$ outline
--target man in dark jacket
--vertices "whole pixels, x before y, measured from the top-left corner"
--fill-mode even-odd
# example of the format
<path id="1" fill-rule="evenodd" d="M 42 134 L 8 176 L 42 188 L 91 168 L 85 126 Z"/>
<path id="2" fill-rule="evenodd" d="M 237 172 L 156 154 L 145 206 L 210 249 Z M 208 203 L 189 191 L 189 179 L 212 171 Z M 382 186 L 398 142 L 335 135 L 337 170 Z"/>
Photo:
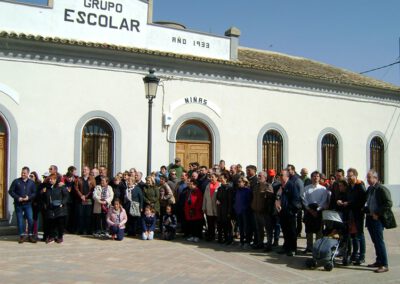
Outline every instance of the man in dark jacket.
<path id="1" fill-rule="evenodd" d="M 251 204 L 255 221 L 258 244 L 254 244 L 256 248 L 264 248 L 264 228 L 267 234 L 267 243 L 266 250 L 269 251 L 272 249 L 272 244 L 273 240 L 272 235 L 273 230 L 272 223 L 272 216 L 274 212 L 275 195 L 271 184 L 267 183 L 267 174 L 264 172 L 259 172 L 258 177 L 258 182 L 254 189 L 252 194 L 253 196 Z"/>
<path id="2" fill-rule="evenodd" d="M 287 169 L 289 173 L 289 182 L 293 184 L 293 185 L 299 193 L 299 196 L 304 190 L 304 183 L 296 172 L 295 167 L 294 165 L 288 164 Z M 301 235 L 302 229 L 302 219 L 303 215 L 302 208 L 300 208 L 297 213 L 296 216 L 296 223 L 297 221 L 296 228 L 296 232 L 298 237 L 302 236 Z"/>
<path id="3" fill-rule="evenodd" d="M 384 228 L 392 228 L 396 227 L 396 222 L 393 214 L 391 210 L 392 202 L 389 190 L 378 182 L 378 173 L 374 170 L 370 170 L 367 175 L 367 179 L 369 186 L 367 192 L 366 213 L 367 211 L 366 224 L 375 248 L 376 260 L 373 264 L 369 264 L 368 267 L 374 267 L 378 268 L 373 272 L 380 273 L 389 271 L 387 254 L 383 234 Z"/>
<path id="4" fill-rule="evenodd" d="M 355 227 L 355 233 L 351 232 L 351 236 L 353 249 L 352 253 L 351 258 L 355 265 L 359 265 L 365 262 L 365 251 L 366 249 L 364 233 L 364 210 L 366 199 L 366 190 L 363 182 L 357 179 L 358 175 L 357 170 L 353 168 L 349 168 L 347 172 L 347 176 L 349 185 L 348 194 L 348 206 L 351 212 L 350 225 L 353 225 L 353 230 Z M 351 227 L 350 231 L 353 231 Z"/>
<path id="5" fill-rule="evenodd" d="M 296 214 L 301 207 L 301 202 L 300 193 L 296 187 L 295 188 L 295 183 L 289 181 L 289 174 L 288 170 L 281 170 L 281 187 L 278 191 L 276 195 L 276 200 L 275 204 L 277 212 L 279 213 L 281 226 L 284 238 L 284 242 L 281 253 L 285 253 L 289 256 L 293 256 L 296 254 L 297 246 L 296 221 Z"/>
<path id="6" fill-rule="evenodd" d="M 33 236 L 33 222 L 32 201 L 36 195 L 36 187 L 33 181 L 29 177 L 30 169 L 27 167 L 23 167 L 21 171 L 21 177 L 13 181 L 10 187 L 9 192 L 10 196 L 14 199 L 14 203 L 17 220 L 19 237 L 19 243 L 23 243 L 25 240 L 24 234 L 25 232 L 25 221 L 24 217 L 28 220 L 28 229 L 29 241 L 36 244 L 36 240 Z"/>

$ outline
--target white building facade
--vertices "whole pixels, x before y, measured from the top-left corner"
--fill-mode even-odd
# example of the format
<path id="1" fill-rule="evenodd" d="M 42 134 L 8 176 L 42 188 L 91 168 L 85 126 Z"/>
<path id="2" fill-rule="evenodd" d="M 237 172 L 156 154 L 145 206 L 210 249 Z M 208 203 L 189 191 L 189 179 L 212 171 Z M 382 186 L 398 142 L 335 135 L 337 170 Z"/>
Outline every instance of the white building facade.
<path id="1" fill-rule="evenodd" d="M 266 51 L 238 47 L 239 30 L 230 29 L 225 36 L 208 35 L 151 23 L 151 2 L 136 0 L 114 1 L 112 7 L 96 8 L 91 1 L 55 0 L 46 7 L 32 6 L 0 0 L 0 138 L 1 220 L 8 223 L 12 220 L 13 202 L 6 192 L 25 164 L 41 174 L 52 164 L 56 164 L 62 173 L 72 164 L 80 170 L 84 164 L 92 166 L 107 165 L 111 174 L 133 167 L 146 170 L 148 103 L 144 95 L 143 77 L 153 68 L 161 81 L 153 108 L 153 142 L 152 169 L 158 170 L 159 166 L 169 164 L 176 156 L 181 157 L 185 165 L 197 161 L 209 167 L 223 158 L 228 163 L 255 164 L 259 169 L 270 168 L 279 169 L 289 163 L 312 170 L 318 169 L 330 175 L 336 168 L 356 167 L 362 180 L 371 167 L 377 168 L 384 183 L 393 187 L 400 184 L 400 151 L 398 147 L 400 140 L 400 88 L 395 86 L 317 62 Z"/>

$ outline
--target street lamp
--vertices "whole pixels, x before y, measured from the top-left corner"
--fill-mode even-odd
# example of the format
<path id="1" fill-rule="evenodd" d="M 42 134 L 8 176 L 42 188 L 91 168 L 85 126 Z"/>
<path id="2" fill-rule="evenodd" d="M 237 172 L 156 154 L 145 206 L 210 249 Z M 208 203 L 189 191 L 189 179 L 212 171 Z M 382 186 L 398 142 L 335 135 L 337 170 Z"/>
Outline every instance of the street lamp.
<path id="1" fill-rule="evenodd" d="M 154 75 L 155 70 L 149 70 L 149 74 L 144 77 L 143 80 L 145 87 L 145 95 L 147 100 L 148 98 L 148 133 L 147 156 L 147 175 L 148 177 L 151 173 L 151 155 L 152 133 L 152 109 L 153 99 L 155 99 L 157 92 L 158 85 L 160 80 L 157 76 Z"/>

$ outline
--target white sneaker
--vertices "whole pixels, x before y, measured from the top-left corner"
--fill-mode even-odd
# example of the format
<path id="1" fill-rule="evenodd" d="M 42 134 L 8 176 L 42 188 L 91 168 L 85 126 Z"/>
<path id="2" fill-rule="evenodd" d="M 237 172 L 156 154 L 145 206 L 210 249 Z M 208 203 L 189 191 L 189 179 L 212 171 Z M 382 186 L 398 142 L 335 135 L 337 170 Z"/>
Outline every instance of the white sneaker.
<path id="1" fill-rule="evenodd" d="M 193 242 L 198 243 L 199 242 L 199 238 L 197 237 L 196 236 L 193 240 Z"/>
<path id="2" fill-rule="evenodd" d="M 194 238 L 193 237 L 189 237 L 187 240 L 187 241 L 192 242 L 194 241 Z"/>

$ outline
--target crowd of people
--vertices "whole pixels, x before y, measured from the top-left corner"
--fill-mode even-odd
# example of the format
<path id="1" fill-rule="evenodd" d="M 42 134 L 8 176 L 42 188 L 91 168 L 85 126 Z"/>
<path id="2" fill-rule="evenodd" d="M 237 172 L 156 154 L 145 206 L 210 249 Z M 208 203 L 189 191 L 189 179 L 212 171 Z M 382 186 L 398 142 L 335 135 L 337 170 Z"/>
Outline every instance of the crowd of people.
<path id="1" fill-rule="evenodd" d="M 56 165 L 51 165 L 41 180 L 38 174 L 27 167 L 22 168 L 21 177 L 12 182 L 8 193 L 14 198 L 20 244 L 26 241 L 38 242 L 38 219 L 42 220 L 43 241 L 49 244 L 54 242 L 62 243 L 64 232 L 122 241 L 127 236 L 150 240 L 157 236 L 165 240 L 173 240 L 179 233 L 189 242 L 198 242 L 202 239 L 208 242 L 216 242 L 228 246 L 238 242 L 242 249 L 263 250 L 270 253 L 276 246 L 278 253 L 293 256 L 298 253 L 297 241 L 305 225 L 307 244 L 302 254 L 312 254 L 314 239 L 322 238 L 322 211 L 327 209 L 339 211 L 346 227 L 350 261 L 356 265 L 364 264 L 366 247 L 364 233 L 365 224 L 371 236 L 376 251 L 376 261 L 368 266 L 376 268 L 375 272 L 388 272 L 388 260 L 383 235 L 383 228 L 394 228 L 396 224 L 391 208 L 392 204 L 389 191 L 379 183 L 377 171 L 371 170 L 367 173 L 368 190 L 355 168 L 349 168 L 346 173 L 341 168 L 327 178 L 317 170 L 308 175 L 308 170 L 304 168 L 297 174 L 295 166 L 289 165 L 278 173 L 273 168 L 257 172 L 256 166 L 248 165 L 244 172 L 241 165 L 235 164 L 227 169 L 223 160 L 212 167 L 201 166 L 196 162 L 191 163 L 187 171 L 181 165 L 181 161 L 178 157 L 174 163 L 144 178 L 141 172 L 133 168 L 110 178 L 106 166 L 91 169 L 85 165 L 79 177 L 74 166 L 69 167 L 66 175 L 61 175 Z M 283 236 L 283 245 L 278 249 L 281 232 Z"/>

